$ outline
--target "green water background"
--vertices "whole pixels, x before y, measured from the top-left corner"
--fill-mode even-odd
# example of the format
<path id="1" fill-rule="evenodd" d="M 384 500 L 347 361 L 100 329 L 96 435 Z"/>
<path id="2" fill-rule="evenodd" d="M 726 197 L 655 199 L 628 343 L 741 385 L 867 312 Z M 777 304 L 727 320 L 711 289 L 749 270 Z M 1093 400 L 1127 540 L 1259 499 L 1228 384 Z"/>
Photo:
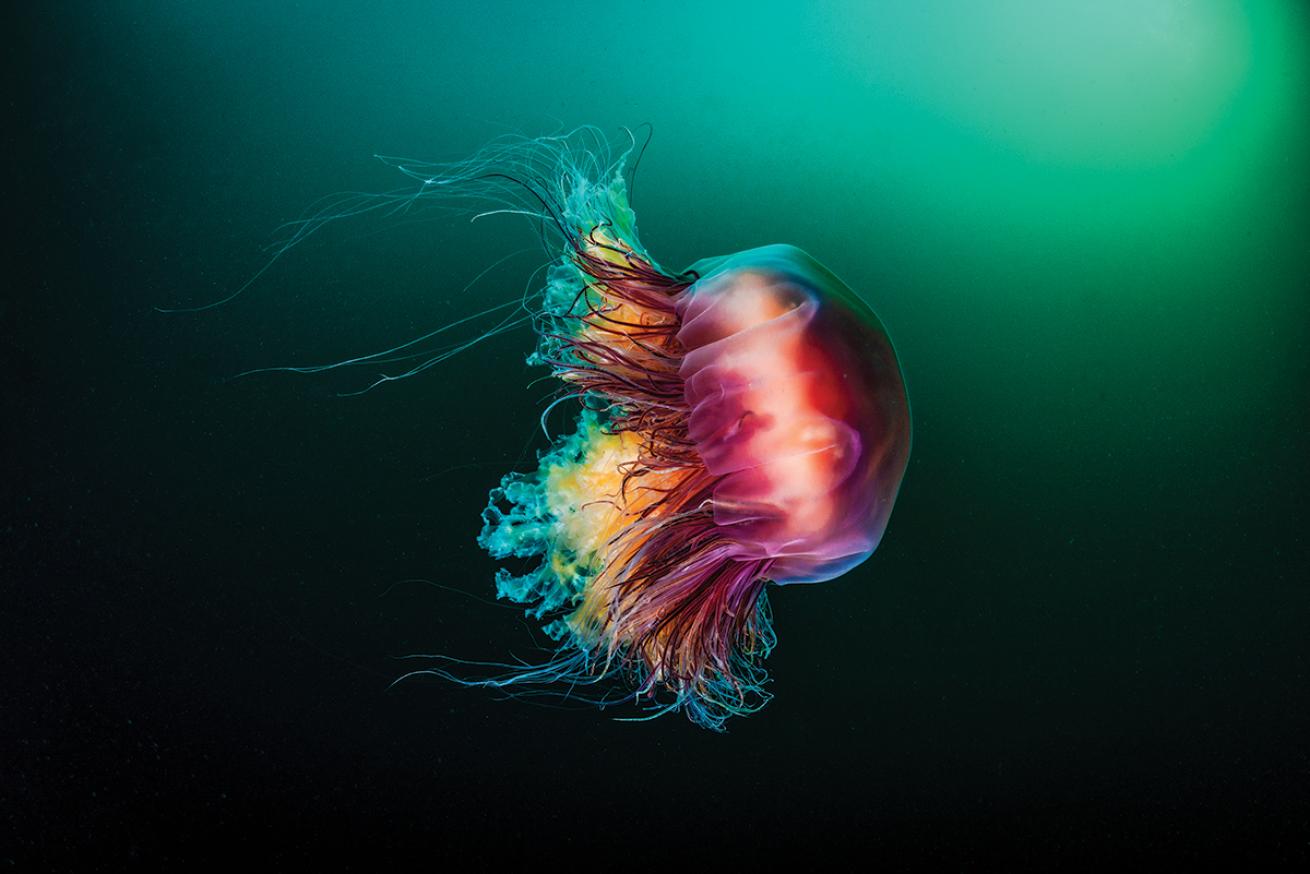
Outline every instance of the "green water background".
<path id="1" fill-rule="evenodd" d="M 709 4 L 66 4 L 16 19 L 18 70 L 11 99 L 12 269 L 4 304 L 9 503 L 5 550 L 14 621 L 7 637 L 24 668 L 12 677 L 14 856 L 219 854 L 253 833 L 275 838 L 285 858 L 364 848 L 492 852 L 539 847 L 581 853 L 651 841 L 752 853 L 790 843 L 928 858 L 1114 846 L 1180 857 L 1238 845 L 1290 859 L 1306 853 L 1306 460 L 1308 210 L 1307 11 L 1294 3 Z M 336 225 L 291 253 L 235 302 L 201 314 L 164 316 L 152 308 L 219 300 L 260 269 L 272 230 L 323 194 L 401 185 L 374 153 L 457 160 L 504 131 L 537 134 L 588 122 L 613 132 L 648 121 L 655 129 L 633 192 L 644 244 L 668 267 L 771 242 L 794 242 L 823 261 L 870 301 L 897 342 L 915 410 L 915 452 L 884 544 L 869 563 L 832 585 L 776 591 L 775 703 L 719 738 L 674 718 L 636 726 L 421 681 L 388 690 L 406 652 L 533 657 L 531 633 L 513 612 L 405 579 L 420 577 L 489 598 L 494 565 L 473 543 L 485 494 L 504 471 L 530 464 L 545 387 L 523 362 L 530 334 L 499 336 L 416 379 L 343 400 L 369 376 L 227 378 L 254 366 L 321 363 L 377 350 L 521 293 L 537 256 L 528 252 L 461 292 L 491 262 L 536 240 L 516 219 L 430 215 Z"/>

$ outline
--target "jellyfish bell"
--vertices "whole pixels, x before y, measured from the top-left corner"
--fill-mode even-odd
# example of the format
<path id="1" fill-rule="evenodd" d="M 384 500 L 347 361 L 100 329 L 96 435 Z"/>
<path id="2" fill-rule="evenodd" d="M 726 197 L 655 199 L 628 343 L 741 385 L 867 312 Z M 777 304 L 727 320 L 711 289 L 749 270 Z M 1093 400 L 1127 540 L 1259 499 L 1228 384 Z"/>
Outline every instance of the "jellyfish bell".
<path id="1" fill-rule="evenodd" d="M 908 461 L 911 442 L 909 404 L 895 351 L 879 318 L 852 290 L 816 260 L 795 246 L 777 244 L 699 262 L 691 269 L 701 277 L 678 299 L 679 341 L 686 351 L 680 370 L 690 411 L 688 431 L 708 471 L 720 479 L 714 491 L 714 520 L 737 540 L 742 558 L 769 559 L 769 579 L 778 584 L 828 581 L 861 563 L 875 551 L 883 535 Z"/>

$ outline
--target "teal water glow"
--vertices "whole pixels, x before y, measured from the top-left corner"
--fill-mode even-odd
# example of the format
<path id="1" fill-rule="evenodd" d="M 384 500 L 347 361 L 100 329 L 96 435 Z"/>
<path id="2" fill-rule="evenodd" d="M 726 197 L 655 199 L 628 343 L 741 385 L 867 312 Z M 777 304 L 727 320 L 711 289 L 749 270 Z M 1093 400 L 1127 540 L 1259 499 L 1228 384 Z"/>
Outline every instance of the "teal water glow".
<path id="1" fill-rule="evenodd" d="M 2 638 L 16 656 L 3 700 L 10 777 L 0 781 L 20 868 L 84 868 L 248 849 L 252 836 L 274 836 L 285 855 L 380 867 L 379 847 L 412 849 L 427 864 L 509 849 L 629 860 L 638 852 L 728 847 L 738 868 L 801 843 L 809 854 L 976 863 L 992 844 L 1006 862 L 1103 846 L 1209 863 L 1226 847 L 1304 867 L 1306 811 L 1310 416 L 1310 13 L 1303 2 L 1136 0 L 950 2 L 184 2 L 15 5 L 9 137 L 14 266 L 0 300 L 8 471 L 0 575 L 10 587 Z M 537 233 L 518 217 L 429 212 L 334 224 L 294 249 L 232 303 L 190 316 L 154 310 L 220 300 L 266 264 L 261 245 L 325 193 L 388 190 L 412 183 L 374 154 L 459 162 L 505 131 L 534 135 L 588 123 L 615 133 L 649 121 L 655 130 L 631 192 L 644 246 L 667 269 L 779 242 L 802 247 L 870 303 L 896 345 L 915 415 L 915 450 L 885 539 L 872 559 L 831 585 L 773 592 L 780 644 L 769 660 L 775 702 L 722 738 L 670 719 L 637 726 L 549 708 L 509 707 L 446 684 L 388 686 L 414 651 L 531 660 L 543 638 L 493 601 L 497 564 L 476 546 L 486 494 L 506 470 L 532 471 L 544 398 L 528 329 L 500 333 L 417 376 L 342 399 L 374 381 L 372 371 L 234 374 L 364 357 L 521 297 L 539 263 Z M 496 326 L 500 311 L 435 336 L 456 345 Z"/>

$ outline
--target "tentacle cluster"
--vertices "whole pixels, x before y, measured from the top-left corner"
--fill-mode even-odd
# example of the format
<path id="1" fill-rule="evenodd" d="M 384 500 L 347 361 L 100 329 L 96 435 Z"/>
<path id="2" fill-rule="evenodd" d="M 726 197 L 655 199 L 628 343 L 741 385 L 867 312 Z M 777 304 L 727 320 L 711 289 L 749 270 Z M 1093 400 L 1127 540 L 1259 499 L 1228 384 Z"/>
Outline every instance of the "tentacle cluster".
<path id="1" fill-rule="evenodd" d="M 714 477 L 706 469 L 686 428 L 690 412 L 679 370 L 683 359 L 676 302 L 697 277 L 667 273 L 641 248 L 627 198 L 623 155 L 602 169 L 590 149 L 584 162 L 572 161 L 568 149 L 557 149 L 550 178 L 523 171 L 515 177 L 547 228 L 563 238 L 563 251 L 550 269 L 537 320 L 539 344 L 530 361 L 550 366 L 562 383 L 561 398 L 577 398 L 583 406 L 577 429 L 542 456 L 536 472 L 510 474 L 492 494 L 479 542 L 498 558 L 542 556 L 541 566 L 518 576 L 502 569 L 497 578 L 499 595 L 528 605 L 531 616 L 551 619 L 545 630 L 560 642 L 556 657 L 545 666 L 510 666 L 494 677 L 467 682 L 514 688 L 536 683 L 593 684 L 616 678 L 632 698 L 660 713 L 682 709 L 696 723 L 719 730 L 728 716 L 752 712 L 769 700 L 761 662 L 775 643 L 764 589 L 770 561 L 736 559 L 730 533 L 713 520 Z"/>

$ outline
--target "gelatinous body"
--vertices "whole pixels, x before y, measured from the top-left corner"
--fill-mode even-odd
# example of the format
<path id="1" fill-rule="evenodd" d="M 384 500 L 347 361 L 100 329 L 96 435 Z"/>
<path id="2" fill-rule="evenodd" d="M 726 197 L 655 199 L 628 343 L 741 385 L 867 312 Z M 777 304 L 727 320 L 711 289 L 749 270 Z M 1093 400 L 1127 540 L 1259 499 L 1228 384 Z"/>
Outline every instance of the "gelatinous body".
<path id="1" fill-rule="evenodd" d="M 720 478 L 714 492 L 714 522 L 734 534 L 740 557 L 770 561 L 769 578 L 776 583 L 819 582 L 833 578 L 863 561 L 875 550 L 886 527 L 908 457 L 910 442 L 909 412 L 904 385 L 892 345 L 875 314 L 823 266 L 794 246 L 772 245 L 697 265 L 703 276 L 678 301 L 682 326 L 677 336 L 685 352 L 680 370 L 690 411 L 688 433 L 709 473 Z"/>
<path id="2" fill-rule="evenodd" d="M 728 716 L 756 711 L 768 698 L 762 661 L 775 643 L 765 585 L 829 581 L 870 557 L 883 536 L 908 460 L 911 441 L 910 410 L 897 358 L 884 328 L 869 306 L 817 261 L 793 246 L 773 245 L 699 262 L 685 273 L 666 272 L 640 244 L 626 194 L 624 159 L 567 138 L 518 142 L 454 166 L 399 164 L 424 186 L 416 198 L 455 183 L 540 220 L 548 238 L 563 242 L 532 312 L 539 340 L 530 361 L 551 367 L 563 391 L 580 405 L 576 427 L 541 455 L 535 471 L 509 473 L 491 495 L 479 541 L 494 557 L 540 559 L 528 573 L 498 572 L 498 595 L 524 604 L 559 644 L 553 656 L 538 666 L 510 665 L 479 679 L 452 667 L 436 672 L 469 684 L 524 689 L 536 683 L 602 687 L 590 699 L 602 704 L 633 699 L 658 713 L 682 709 L 698 724 L 720 729 Z"/>

